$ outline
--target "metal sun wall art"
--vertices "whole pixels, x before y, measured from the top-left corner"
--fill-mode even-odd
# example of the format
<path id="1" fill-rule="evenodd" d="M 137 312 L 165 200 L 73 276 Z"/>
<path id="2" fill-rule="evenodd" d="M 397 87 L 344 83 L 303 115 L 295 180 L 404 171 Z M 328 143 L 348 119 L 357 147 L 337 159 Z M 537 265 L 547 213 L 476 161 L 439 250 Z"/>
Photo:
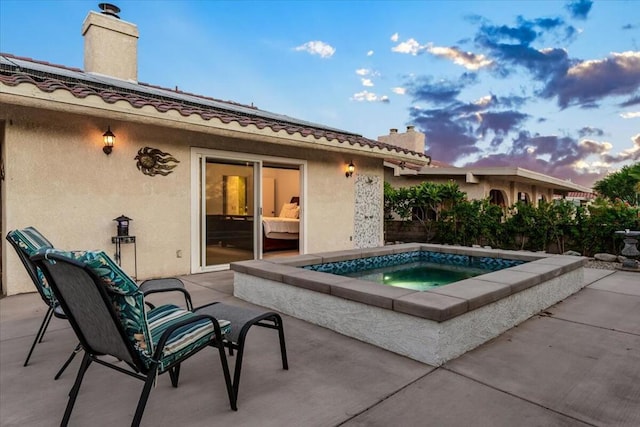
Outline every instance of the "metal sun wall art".
<path id="1" fill-rule="evenodd" d="M 180 162 L 168 153 L 163 152 L 157 149 L 149 147 L 144 147 L 138 151 L 138 155 L 134 158 L 137 162 L 136 167 L 144 174 L 150 176 L 160 175 L 165 176 L 172 173 L 177 164 L 168 164 L 171 162 L 179 163 Z"/>

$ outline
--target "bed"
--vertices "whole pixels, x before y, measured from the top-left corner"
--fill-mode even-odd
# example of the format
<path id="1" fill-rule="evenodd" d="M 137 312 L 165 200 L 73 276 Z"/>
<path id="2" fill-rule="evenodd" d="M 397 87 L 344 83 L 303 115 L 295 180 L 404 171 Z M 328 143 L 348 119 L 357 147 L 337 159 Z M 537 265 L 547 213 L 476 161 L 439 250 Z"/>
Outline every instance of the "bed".
<path id="1" fill-rule="evenodd" d="M 299 227 L 300 223 L 299 216 L 299 212 L 298 197 L 292 197 L 291 203 L 285 204 L 282 208 L 278 217 L 263 217 L 262 221 L 263 229 L 263 251 L 285 250 L 298 249 L 299 245 Z"/>

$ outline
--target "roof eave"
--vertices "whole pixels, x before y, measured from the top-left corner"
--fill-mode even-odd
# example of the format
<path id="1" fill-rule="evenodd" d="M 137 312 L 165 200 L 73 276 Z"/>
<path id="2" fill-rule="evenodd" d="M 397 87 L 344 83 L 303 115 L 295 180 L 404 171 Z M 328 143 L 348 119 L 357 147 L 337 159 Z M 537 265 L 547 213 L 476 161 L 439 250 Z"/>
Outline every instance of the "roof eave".
<path id="1" fill-rule="evenodd" d="M 328 139 L 324 137 L 317 138 L 313 135 L 303 135 L 298 132 L 290 133 L 285 130 L 275 131 L 269 127 L 259 128 L 253 124 L 242 125 L 235 121 L 225 123 L 215 117 L 207 120 L 196 114 L 185 116 L 174 110 L 162 112 L 150 106 L 136 108 L 124 101 L 108 103 L 96 95 L 90 95 L 84 98 L 76 98 L 66 90 L 61 89 L 50 92 L 43 92 L 29 83 L 22 83 L 16 86 L 0 85 L 0 104 L 4 104 L 78 114 L 123 121 L 141 123 L 244 139 L 279 145 L 290 145 L 305 148 L 320 149 L 383 159 L 388 158 L 420 164 L 428 164 L 429 158 L 419 153 L 409 152 L 400 148 L 390 148 L 364 145 L 357 142 Z"/>

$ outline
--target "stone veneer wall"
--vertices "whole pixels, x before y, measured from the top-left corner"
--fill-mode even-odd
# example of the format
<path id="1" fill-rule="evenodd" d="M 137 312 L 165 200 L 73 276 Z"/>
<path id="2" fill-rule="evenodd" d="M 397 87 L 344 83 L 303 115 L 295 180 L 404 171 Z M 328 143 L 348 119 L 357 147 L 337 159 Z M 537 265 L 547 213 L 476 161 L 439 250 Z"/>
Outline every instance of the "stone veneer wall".
<path id="1" fill-rule="evenodd" d="M 382 244 L 383 231 L 382 210 L 380 208 L 383 204 L 383 187 L 381 177 L 377 176 L 361 175 L 359 174 L 355 176 L 355 201 L 354 248 L 366 248 L 377 247 Z"/>

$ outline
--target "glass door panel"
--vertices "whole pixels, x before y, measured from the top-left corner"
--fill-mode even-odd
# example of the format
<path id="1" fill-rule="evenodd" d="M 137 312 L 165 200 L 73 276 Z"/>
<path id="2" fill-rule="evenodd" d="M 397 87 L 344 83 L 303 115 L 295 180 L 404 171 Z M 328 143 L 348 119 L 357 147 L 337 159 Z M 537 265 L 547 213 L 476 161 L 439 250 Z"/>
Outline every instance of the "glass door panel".
<path id="1" fill-rule="evenodd" d="M 211 158 L 206 158 L 202 178 L 203 185 L 202 200 L 203 219 L 202 223 L 204 227 L 203 240 L 203 266 L 207 267 L 219 265 L 224 265 L 237 261 L 254 259 L 255 253 L 255 191 L 255 164 L 251 162 Z"/>

